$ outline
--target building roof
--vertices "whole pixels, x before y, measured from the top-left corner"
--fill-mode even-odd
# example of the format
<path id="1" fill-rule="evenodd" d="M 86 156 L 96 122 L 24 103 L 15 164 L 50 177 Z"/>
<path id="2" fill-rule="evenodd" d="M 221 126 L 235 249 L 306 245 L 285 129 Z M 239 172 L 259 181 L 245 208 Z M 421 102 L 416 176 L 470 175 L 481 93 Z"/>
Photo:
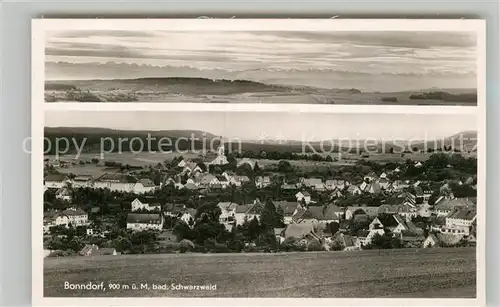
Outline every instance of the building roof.
<path id="1" fill-rule="evenodd" d="M 382 214 L 377 217 L 380 222 L 382 223 L 383 227 L 395 227 L 399 225 L 399 222 L 397 218 L 394 217 L 397 215 L 393 214 Z"/>
<path id="2" fill-rule="evenodd" d="M 189 214 L 190 215 L 194 218 L 196 216 L 197 210 L 193 208 L 186 208 L 184 212 L 185 213 Z"/>
<path id="3" fill-rule="evenodd" d="M 298 204 L 297 202 L 283 201 L 272 201 L 276 208 L 281 207 L 284 213 L 284 216 L 292 216 L 295 211 L 299 205 Z"/>
<path id="4" fill-rule="evenodd" d="M 301 220 L 303 215 L 304 215 L 307 210 L 308 209 L 303 208 L 299 206 L 298 206 L 296 210 L 296 211 L 292 217 L 292 220 L 295 222 L 297 222 Z"/>
<path id="5" fill-rule="evenodd" d="M 85 182 L 86 181 L 93 180 L 93 176 L 91 175 L 77 175 L 74 179 L 73 177 L 73 181 L 81 181 Z"/>
<path id="6" fill-rule="evenodd" d="M 188 184 L 187 182 L 184 186 L 184 188 L 191 190 L 197 190 L 199 187 L 194 184 L 190 182 Z"/>
<path id="7" fill-rule="evenodd" d="M 312 224 L 308 223 L 304 223 L 300 224 L 291 224 L 286 228 L 284 232 L 286 238 L 290 237 L 294 237 L 298 239 L 299 239 L 309 234 L 314 232 L 314 229 Z"/>
<path id="8" fill-rule="evenodd" d="M 250 180 L 248 176 L 244 175 L 237 175 L 239 176 L 235 176 L 234 179 L 241 182 L 249 182 Z"/>
<path id="9" fill-rule="evenodd" d="M 140 183 L 145 187 L 154 187 L 155 185 L 153 181 L 147 178 L 143 178 L 139 180 L 138 179 L 138 183 Z"/>
<path id="10" fill-rule="evenodd" d="M 345 209 L 353 213 L 357 211 L 358 210 L 363 210 L 363 212 L 367 215 L 371 217 L 374 217 L 378 215 L 379 207 L 358 206 L 349 206 Z"/>
<path id="11" fill-rule="evenodd" d="M 277 237 L 279 235 L 281 236 L 283 232 L 285 229 L 286 228 L 274 228 L 274 233 Z"/>
<path id="12" fill-rule="evenodd" d="M 468 209 L 455 209 L 447 218 L 453 219 L 472 220 L 476 217 L 476 212 L 472 210 Z"/>
<path id="13" fill-rule="evenodd" d="M 221 175 L 217 175 L 215 176 L 219 182 L 226 182 L 227 180 L 227 178 Z"/>
<path id="14" fill-rule="evenodd" d="M 59 215 L 76 216 L 78 216 L 87 215 L 87 214 L 84 210 L 77 208 L 69 208 L 71 209 L 67 209 L 61 212 Z"/>
<path id="15" fill-rule="evenodd" d="M 160 214 L 139 213 L 129 213 L 127 216 L 127 223 L 132 223 L 151 224 L 161 224 L 162 219 Z"/>
<path id="16" fill-rule="evenodd" d="M 268 176 L 257 176 L 255 179 L 256 181 L 261 182 L 270 182 L 271 180 L 272 179 Z"/>
<path id="17" fill-rule="evenodd" d="M 86 244 L 82 249 L 80 252 L 81 255 L 84 255 L 88 253 L 88 252 L 92 252 L 90 253 L 93 254 L 98 250 L 98 248 L 95 244 L 89 245 L 91 244 Z"/>
<path id="18" fill-rule="evenodd" d="M 439 211 L 451 211 L 459 207 L 466 208 L 474 208 L 475 206 L 473 202 L 466 198 L 459 198 L 451 199 L 443 198 L 436 204 L 435 205 L 435 209 Z"/>
<path id="19" fill-rule="evenodd" d="M 61 182 L 65 180 L 66 180 L 67 176 L 68 175 L 56 173 L 50 173 L 52 174 L 48 174 L 45 178 L 45 181 Z"/>
<path id="20" fill-rule="evenodd" d="M 398 213 L 399 209 L 399 206 L 395 205 L 391 205 L 385 204 L 378 207 L 378 214 L 393 214 Z"/>
<path id="21" fill-rule="evenodd" d="M 247 204 L 243 205 L 237 205 L 235 209 L 235 213 L 247 213 L 249 210 L 253 205 L 254 204 L 248 205 L 250 204 Z"/>
<path id="22" fill-rule="evenodd" d="M 324 184 L 323 183 L 321 178 L 305 178 L 302 183 L 307 186 L 312 186 Z"/>
<path id="23" fill-rule="evenodd" d="M 237 208 L 238 204 L 230 202 L 220 202 L 216 205 L 222 210 L 231 211 Z"/>
<path id="24" fill-rule="evenodd" d="M 343 210 L 337 206 L 333 204 L 330 204 L 325 207 L 323 206 L 309 206 L 306 211 L 302 216 L 301 219 L 315 219 L 319 221 L 322 220 L 338 220 L 337 213 L 341 212 L 342 214 Z"/>
<path id="25" fill-rule="evenodd" d="M 99 177 L 96 181 L 105 182 L 128 183 L 135 183 L 136 179 L 132 176 L 120 173 L 105 173 Z"/>
<path id="26" fill-rule="evenodd" d="M 176 213 L 181 213 L 185 211 L 186 205 L 185 204 L 175 203 L 166 203 L 164 207 L 165 208 L 164 210 L 165 212 Z"/>

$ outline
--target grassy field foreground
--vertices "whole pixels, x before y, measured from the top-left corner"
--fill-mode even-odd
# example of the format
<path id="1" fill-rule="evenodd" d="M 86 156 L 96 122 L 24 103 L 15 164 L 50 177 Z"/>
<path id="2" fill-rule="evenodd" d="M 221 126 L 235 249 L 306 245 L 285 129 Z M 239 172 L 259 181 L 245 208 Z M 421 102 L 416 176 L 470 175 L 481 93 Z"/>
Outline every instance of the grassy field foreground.
<path id="1" fill-rule="evenodd" d="M 319 252 L 275 254 L 169 254 L 58 258 L 45 258 L 44 263 L 44 293 L 46 297 L 102 296 L 113 297 L 306 297 L 325 297 L 336 298 L 353 297 L 364 298 L 381 297 L 458 298 L 472 298 L 476 296 L 476 260 L 474 248 L 450 248 L 448 249 L 424 249 L 376 250 L 357 252 Z M 91 281 L 97 283 L 103 282 L 106 290 L 64 290 L 64 283 L 87 283 Z M 216 285 L 216 290 L 179 290 L 170 288 L 172 284 L 193 285 Z M 120 285 L 120 289 L 114 290 L 109 287 L 109 283 Z M 166 285 L 166 289 L 153 289 L 153 285 Z M 148 284 L 148 288 L 140 289 L 140 284 Z M 138 289 L 132 289 L 134 283 Z"/>

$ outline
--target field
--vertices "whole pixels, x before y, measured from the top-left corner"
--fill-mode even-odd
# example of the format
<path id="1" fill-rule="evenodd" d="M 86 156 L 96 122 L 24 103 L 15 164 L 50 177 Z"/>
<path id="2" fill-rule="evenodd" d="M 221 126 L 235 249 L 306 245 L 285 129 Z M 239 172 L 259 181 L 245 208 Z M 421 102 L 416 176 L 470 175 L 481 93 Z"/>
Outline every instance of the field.
<path id="1" fill-rule="evenodd" d="M 56 258 L 44 258 L 44 297 L 83 297 L 87 296 L 128 297 L 296 297 L 361 298 L 388 297 L 423 298 L 476 298 L 476 250 L 472 248 L 450 248 L 448 249 L 422 249 L 376 250 L 357 252 L 322 252 L 262 254 L 170 254 Z M 73 284 L 93 282 L 108 284 L 119 284 L 121 289 L 117 290 L 65 290 L 63 284 L 67 281 Z M 216 290 L 170 290 L 170 284 L 195 285 L 216 284 Z M 134 282 L 137 286 L 148 283 L 148 289 L 131 289 Z M 152 289 L 153 285 L 167 285 L 168 290 Z"/>
<path id="2" fill-rule="evenodd" d="M 110 153 L 104 155 L 104 159 L 100 159 L 100 154 L 96 153 L 82 153 L 76 160 L 74 155 L 63 155 L 58 158 L 62 161 L 74 162 L 77 164 L 62 168 L 58 168 L 59 172 L 98 176 L 105 172 L 114 172 L 119 170 L 103 166 L 104 161 L 112 161 L 139 167 L 144 167 L 148 165 L 153 166 L 166 160 L 170 160 L 175 157 L 181 155 L 180 153 L 152 153 L 144 152 L 137 154 L 130 152 L 125 152 L 121 153 Z M 361 159 L 359 155 L 343 153 L 340 157 L 338 153 L 331 153 L 332 158 L 342 158 L 336 162 L 324 162 L 300 160 L 289 160 L 290 164 L 305 170 L 317 167 L 349 165 L 355 163 L 357 159 Z M 428 159 L 431 154 L 427 153 L 419 153 L 407 154 L 403 157 L 397 154 L 372 154 L 364 160 L 384 163 L 391 162 L 403 162 L 407 159 L 411 159 L 417 161 L 424 161 Z M 251 159 L 257 161 L 261 167 L 276 164 L 280 161 L 275 160 L 261 159 Z M 79 161 L 89 161 L 95 157 L 100 160 L 99 164 L 78 164 Z M 198 154 L 191 152 L 181 154 L 186 159 L 199 158 Z M 45 155 L 45 159 L 55 160 L 55 155 Z M 475 156 L 475 152 L 470 154 L 465 154 L 465 156 Z"/>
<path id="3" fill-rule="evenodd" d="M 326 89 L 304 86 L 297 86 L 268 84 L 245 80 L 236 81 L 226 80 L 216 80 L 201 78 L 182 78 L 169 77 L 165 78 L 146 78 L 132 79 L 47 81 L 45 88 L 45 102 L 52 102 L 76 101 L 81 102 L 171 102 L 178 103 L 182 102 L 193 103 L 201 102 L 208 103 L 282 103 L 293 104 L 297 103 L 306 104 L 360 104 L 377 105 L 384 104 L 407 105 L 457 105 L 472 106 L 477 104 L 477 99 L 472 95 L 475 91 L 468 89 L 460 89 L 446 90 L 450 95 L 445 99 L 410 99 L 410 95 L 420 93 L 419 91 L 412 91 L 384 93 L 362 92 L 356 89 Z M 467 98 L 452 95 L 468 95 Z"/>

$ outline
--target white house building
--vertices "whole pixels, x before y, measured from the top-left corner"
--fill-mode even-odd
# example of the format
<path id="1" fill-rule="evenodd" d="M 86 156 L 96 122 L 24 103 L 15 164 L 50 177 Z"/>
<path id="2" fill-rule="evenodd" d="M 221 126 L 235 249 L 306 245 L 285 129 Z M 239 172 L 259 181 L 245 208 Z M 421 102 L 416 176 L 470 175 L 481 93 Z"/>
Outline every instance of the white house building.
<path id="1" fill-rule="evenodd" d="M 143 210 L 146 211 L 156 211 L 160 212 L 161 208 L 161 206 L 160 204 L 156 204 L 150 205 L 151 204 L 141 202 L 140 200 L 136 198 L 131 204 L 131 211 L 134 212 Z"/>
<path id="2" fill-rule="evenodd" d="M 161 230 L 163 227 L 164 220 L 162 215 L 158 213 L 129 213 L 127 216 L 127 228 L 134 231 L 153 230 Z"/>

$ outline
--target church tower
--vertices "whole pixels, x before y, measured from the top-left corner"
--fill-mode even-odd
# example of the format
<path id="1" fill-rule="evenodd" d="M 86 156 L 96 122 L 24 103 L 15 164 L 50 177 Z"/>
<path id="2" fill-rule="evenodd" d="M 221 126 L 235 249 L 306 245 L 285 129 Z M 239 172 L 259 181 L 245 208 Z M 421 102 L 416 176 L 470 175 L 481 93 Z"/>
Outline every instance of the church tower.
<path id="1" fill-rule="evenodd" d="M 225 151 L 224 144 L 222 137 L 220 137 L 221 142 L 220 143 L 219 147 L 218 148 L 218 156 L 223 156 L 225 155 Z"/>

